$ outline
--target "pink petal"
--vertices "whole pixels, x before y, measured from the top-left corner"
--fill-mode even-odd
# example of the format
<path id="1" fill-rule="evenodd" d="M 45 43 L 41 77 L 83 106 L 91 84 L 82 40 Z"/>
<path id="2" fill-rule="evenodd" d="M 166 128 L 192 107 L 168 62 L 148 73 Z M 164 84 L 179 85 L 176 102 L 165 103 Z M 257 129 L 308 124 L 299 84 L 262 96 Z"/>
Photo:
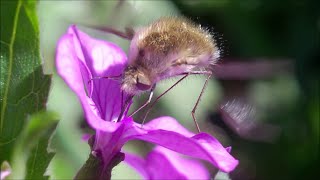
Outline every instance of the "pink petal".
<path id="1" fill-rule="evenodd" d="M 75 92 L 79 99 L 82 105 L 88 122 L 94 129 L 107 131 L 112 132 L 117 128 L 117 124 L 108 122 L 118 117 L 119 112 L 119 108 L 115 108 L 112 111 L 106 110 L 107 106 L 103 105 L 107 100 L 110 107 L 111 106 L 119 107 L 121 103 L 118 96 L 114 96 L 113 92 L 118 93 L 120 92 L 120 88 L 118 83 L 110 80 L 102 80 L 106 84 L 112 86 L 107 90 L 104 91 L 109 93 L 104 95 L 106 96 L 99 101 L 97 99 L 89 98 L 86 93 L 84 86 L 88 79 L 90 79 L 92 72 L 96 73 L 91 70 L 86 62 L 94 60 L 87 58 L 85 62 L 84 57 L 79 50 L 80 44 L 77 44 L 78 40 L 74 32 L 77 31 L 75 27 L 70 27 L 68 33 L 61 37 L 59 41 L 57 46 L 56 59 L 56 65 L 58 73 L 64 80 L 71 89 Z M 97 46 L 103 47 L 105 49 L 111 48 L 115 48 L 115 45 L 110 45 L 107 43 L 98 40 L 92 39 L 85 39 L 88 44 L 94 44 Z M 124 57 L 123 59 L 120 52 L 119 64 L 124 64 L 126 60 Z M 105 113 L 108 112 L 105 117 L 108 116 L 109 119 L 105 119 L 101 118 L 101 113 Z M 114 62 L 105 61 L 105 64 L 109 64 L 110 67 Z M 101 86 L 101 88 L 106 88 L 106 86 Z M 101 80 L 96 80 L 94 82 L 98 82 Z M 78 33 L 81 34 L 81 38 L 85 35 Z M 105 108 L 104 111 L 100 109 Z M 92 51 L 95 48 L 91 48 Z M 93 91 L 92 94 L 96 94 Z M 119 48 L 115 50 L 119 50 Z M 88 90 L 90 94 L 90 90 Z"/>
<path id="2" fill-rule="evenodd" d="M 211 136 L 205 133 L 201 133 L 197 135 L 194 135 L 183 127 L 177 123 L 177 121 L 172 118 L 168 117 L 162 117 L 152 121 L 141 128 L 141 124 L 134 124 L 133 128 L 128 129 L 123 136 L 123 141 L 127 141 L 133 139 L 137 139 L 147 141 L 167 148 L 179 153 L 193 157 L 202 159 L 208 161 L 224 172 L 230 172 L 237 166 L 238 162 L 235 158 L 230 155 L 226 149 L 222 146 L 218 140 Z M 171 131 L 173 127 L 176 131 Z"/>
<path id="3" fill-rule="evenodd" d="M 202 163 L 197 160 L 193 159 L 188 159 L 175 152 L 169 150 L 162 147 L 158 146 L 148 154 L 146 158 L 144 159 L 138 156 L 132 154 L 126 153 L 126 157 L 125 162 L 127 163 L 135 169 L 146 179 L 209 179 L 209 174 L 207 170 Z"/>
<path id="4" fill-rule="evenodd" d="M 121 75 L 126 65 L 127 61 L 126 55 L 121 48 L 112 43 L 95 39 L 80 31 L 75 26 L 71 26 L 68 31 L 71 34 L 75 35 L 73 39 L 75 46 L 77 56 L 80 61 L 86 68 L 81 68 L 83 77 L 83 83 L 87 84 L 90 79 L 94 77 L 115 76 Z M 100 113 L 100 117 L 105 120 L 110 121 L 115 121 L 117 120 L 121 110 L 121 96 L 120 83 L 119 81 L 109 80 L 105 78 L 94 80 L 89 83 L 89 84 L 88 93 L 92 99 L 98 109 Z M 89 70 L 88 74 L 85 70 Z"/>
<path id="5" fill-rule="evenodd" d="M 146 167 L 147 167 L 146 164 L 147 164 L 145 160 L 141 157 L 134 154 L 128 153 L 126 151 L 125 155 L 125 159 L 124 161 L 132 167 L 145 179 L 149 179 L 148 171 Z"/>

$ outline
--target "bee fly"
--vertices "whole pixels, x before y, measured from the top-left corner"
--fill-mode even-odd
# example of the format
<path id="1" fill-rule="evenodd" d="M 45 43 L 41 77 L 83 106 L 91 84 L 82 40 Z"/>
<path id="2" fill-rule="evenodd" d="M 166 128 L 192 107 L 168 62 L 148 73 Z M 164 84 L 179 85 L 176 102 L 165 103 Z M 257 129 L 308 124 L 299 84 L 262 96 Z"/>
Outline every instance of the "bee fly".
<path id="1" fill-rule="evenodd" d="M 123 73 L 116 77 L 97 77 L 102 78 L 116 79 L 120 80 L 122 93 L 128 94 L 131 97 L 125 101 L 120 118 L 121 120 L 123 113 L 134 96 L 143 92 L 150 91 L 149 99 L 140 107 L 129 116 L 132 116 L 139 111 L 148 105 L 151 101 L 156 84 L 161 80 L 176 76 L 182 75 L 182 78 L 180 79 L 162 94 L 156 98 L 154 102 L 149 107 L 145 115 L 143 122 L 154 105 L 160 98 L 180 82 L 190 75 L 198 74 L 202 74 L 207 76 L 199 96 L 191 112 L 192 116 L 198 131 L 201 132 L 196 120 L 195 113 L 199 102 L 206 86 L 212 74 L 211 68 L 216 62 L 220 56 L 220 52 L 213 37 L 209 32 L 185 18 L 179 17 L 162 17 L 149 25 L 135 31 L 128 29 L 124 32 L 117 31 L 111 28 L 96 28 L 104 31 L 131 40 L 128 58 L 128 64 Z"/>

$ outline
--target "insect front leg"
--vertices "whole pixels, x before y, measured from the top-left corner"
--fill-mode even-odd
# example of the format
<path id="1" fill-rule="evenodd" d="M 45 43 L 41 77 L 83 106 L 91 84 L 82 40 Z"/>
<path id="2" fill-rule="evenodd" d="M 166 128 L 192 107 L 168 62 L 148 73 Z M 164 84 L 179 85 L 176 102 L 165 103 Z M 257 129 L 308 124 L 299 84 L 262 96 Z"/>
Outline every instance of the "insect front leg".
<path id="1" fill-rule="evenodd" d="M 123 115 L 127 115 L 126 114 L 128 110 L 129 105 L 131 102 L 133 98 L 133 96 L 128 96 L 125 100 L 124 104 L 123 105 L 123 100 L 124 94 L 125 93 L 121 92 L 121 111 L 119 116 L 117 122 L 120 122 L 122 119 Z"/>
<path id="2" fill-rule="evenodd" d="M 151 88 L 148 100 L 141 106 L 139 108 L 129 115 L 129 117 L 131 117 L 142 109 L 150 103 L 154 93 L 154 90 L 156 86 L 156 83 L 155 86 L 154 84 L 152 88 Z"/>
<path id="3" fill-rule="evenodd" d="M 141 126 L 143 126 L 144 123 L 148 115 L 152 109 L 153 107 L 160 98 L 168 92 L 179 83 L 186 78 L 189 74 L 190 73 L 185 73 L 180 75 L 185 75 L 174 84 L 164 92 L 156 98 L 152 104 L 151 104 L 146 113 L 142 122 Z"/>

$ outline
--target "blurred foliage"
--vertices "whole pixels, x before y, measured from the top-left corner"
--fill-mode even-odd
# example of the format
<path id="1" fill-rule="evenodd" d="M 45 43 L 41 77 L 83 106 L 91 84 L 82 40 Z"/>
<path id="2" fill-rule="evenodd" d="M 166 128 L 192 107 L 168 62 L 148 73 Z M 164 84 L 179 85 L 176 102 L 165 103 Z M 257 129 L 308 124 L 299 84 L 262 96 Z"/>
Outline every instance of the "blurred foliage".
<path id="1" fill-rule="evenodd" d="M 243 1 L 229 0 L 210 0 L 189 1 L 177 0 L 174 1 L 184 15 L 191 17 L 195 20 L 209 27 L 214 27 L 217 34 L 222 34 L 227 43 L 222 41 L 224 48 L 228 48 L 226 56 L 249 60 L 257 60 L 262 57 L 267 58 L 272 62 L 275 57 L 292 58 L 291 62 L 295 65 L 295 73 L 288 76 L 250 82 L 252 87 L 249 95 L 264 111 L 266 120 L 282 127 L 282 135 L 280 139 L 272 144 L 255 143 L 246 141 L 237 137 L 233 137 L 233 151 L 240 159 L 240 167 L 231 174 L 234 179 L 307 179 L 313 177 L 317 169 L 319 145 L 319 68 L 316 63 L 320 56 L 319 47 L 319 39 L 320 5 L 319 1 L 303 1 L 287 0 L 281 1 L 271 0 L 247 0 Z"/>
<path id="2" fill-rule="evenodd" d="M 44 177 L 47 168 L 53 156 L 53 151 L 48 146 L 51 136 L 55 129 L 59 118 L 57 114 L 52 112 L 38 112 L 30 117 L 27 124 L 24 127 L 16 142 L 13 153 L 12 164 L 12 173 L 9 178 L 10 179 L 48 179 L 48 177 Z"/>
<path id="3" fill-rule="evenodd" d="M 50 76 L 43 74 L 41 63 L 39 45 L 39 31 L 38 20 L 36 12 L 36 1 L 1 1 L 1 50 L 0 54 L 1 71 L 0 88 L 1 92 L 0 97 L 1 110 L 0 129 L 0 164 L 5 160 L 12 164 L 12 154 L 14 151 L 14 146 L 19 146 L 22 152 L 25 147 L 21 147 L 31 142 L 40 147 L 47 147 L 47 142 L 33 142 L 33 137 L 29 137 L 27 142 L 17 140 L 26 134 L 21 135 L 21 131 L 26 127 L 27 118 L 34 113 L 45 109 L 47 98 L 49 91 L 51 80 Z M 49 163 L 42 159 L 38 159 L 37 163 L 41 164 Z M 46 125 L 50 125 L 50 120 L 41 119 Z M 24 157 L 26 161 L 30 159 L 29 155 Z M 29 147 L 30 151 L 35 149 Z M 15 168 L 12 170 L 18 172 Z"/>

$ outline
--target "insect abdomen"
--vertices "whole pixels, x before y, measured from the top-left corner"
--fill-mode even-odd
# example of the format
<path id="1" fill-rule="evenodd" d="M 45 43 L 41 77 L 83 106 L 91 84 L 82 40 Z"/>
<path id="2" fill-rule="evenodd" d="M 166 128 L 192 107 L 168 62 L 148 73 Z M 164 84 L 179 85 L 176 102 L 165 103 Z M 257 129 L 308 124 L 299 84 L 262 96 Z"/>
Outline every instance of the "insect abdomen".
<path id="1" fill-rule="evenodd" d="M 173 61 L 181 61 L 182 64 L 210 64 L 210 62 L 203 62 L 206 61 L 212 61 L 211 57 L 216 57 L 218 49 L 213 39 L 210 34 L 206 31 L 195 25 L 191 22 L 187 20 L 182 18 L 168 17 L 164 17 L 155 22 L 145 29 L 138 45 L 138 48 L 146 51 L 155 56 L 150 58 L 162 57 L 167 56 L 175 58 L 176 59 L 171 59 L 173 64 Z M 192 59 L 191 63 L 187 59 Z M 203 57 L 209 57 L 207 59 Z M 195 60 L 198 59 L 198 62 Z"/>

